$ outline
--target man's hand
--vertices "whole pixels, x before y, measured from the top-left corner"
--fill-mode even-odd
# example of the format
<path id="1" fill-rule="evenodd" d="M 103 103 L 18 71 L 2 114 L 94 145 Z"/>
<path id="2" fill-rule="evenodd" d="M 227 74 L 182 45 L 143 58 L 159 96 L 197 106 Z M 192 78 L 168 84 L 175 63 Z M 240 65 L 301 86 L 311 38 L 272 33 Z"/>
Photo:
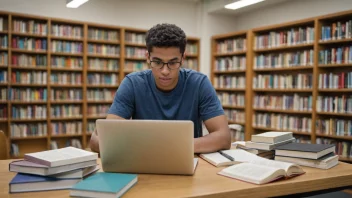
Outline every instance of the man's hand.
<path id="1" fill-rule="evenodd" d="M 90 147 L 93 152 L 95 152 L 99 153 L 99 142 L 97 130 L 95 128 L 95 130 L 91 136 L 90 143 Z M 121 117 L 116 115 L 110 114 L 108 114 L 106 118 L 107 119 L 125 119 Z"/>
<path id="2" fill-rule="evenodd" d="M 208 135 L 194 139 L 194 153 L 206 153 L 215 152 L 219 150 L 228 149 L 230 149 L 231 145 L 231 138 L 230 131 L 229 129 L 227 120 L 225 115 L 221 115 L 207 120 L 204 123 L 209 133 Z"/>

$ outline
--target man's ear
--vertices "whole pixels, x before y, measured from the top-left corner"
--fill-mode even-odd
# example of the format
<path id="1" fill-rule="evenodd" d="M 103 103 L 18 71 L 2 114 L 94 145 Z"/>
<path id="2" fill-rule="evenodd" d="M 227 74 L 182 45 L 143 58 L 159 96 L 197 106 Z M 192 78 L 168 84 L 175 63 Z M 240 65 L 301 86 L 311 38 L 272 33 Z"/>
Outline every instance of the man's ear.
<path id="1" fill-rule="evenodd" d="M 149 58 L 149 53 L 147 49 L 145 52 L 145 58 L 147 59 L 147 63 Z"/>

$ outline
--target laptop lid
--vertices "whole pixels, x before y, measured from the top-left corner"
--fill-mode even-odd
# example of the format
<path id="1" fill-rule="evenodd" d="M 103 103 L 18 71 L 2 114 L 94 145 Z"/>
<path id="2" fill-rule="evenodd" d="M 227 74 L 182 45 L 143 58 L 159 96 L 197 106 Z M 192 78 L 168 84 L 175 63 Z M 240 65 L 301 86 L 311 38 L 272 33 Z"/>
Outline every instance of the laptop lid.
<path id="1" fill-rule="evenodd" d="M 156 120 L 126 120 L 104 119 L 98 119 L 96 123 L 102 167 L 105 172 L 145 173 L 160 174 L 173 174 L 192 175 L 194 171 L 194 138 L 193 131 L 194 129 L 192 121 Z"/>

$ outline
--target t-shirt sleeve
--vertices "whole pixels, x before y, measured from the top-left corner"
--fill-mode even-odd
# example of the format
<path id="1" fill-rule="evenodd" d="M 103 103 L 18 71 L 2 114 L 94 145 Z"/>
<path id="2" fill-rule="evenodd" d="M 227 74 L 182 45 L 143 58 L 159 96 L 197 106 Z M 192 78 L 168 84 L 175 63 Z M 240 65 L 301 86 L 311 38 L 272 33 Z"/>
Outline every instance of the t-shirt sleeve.
<path id="1" fill-rule="evenodd" d="M 215 90 L 207 77 L 204 77 L 200 86 L 200 103 L 199 108 L 200 116 L 203 121 L 205 121 L 211 118 L 224 114 L 224 111 L 218 98 L 216 94 Z"/>
<path id="2" fill-rule="evenodd" d="M 122 117 L 126 119 L 130 119 L 132 116 L 134 109 L 134 98 L 133 85 L 131 81 L 128 77 L 125 77 L 121 83 L 118 89 L 115 94 L 113 102 L 108 112 L 108 114 L 113 114 Z"/>

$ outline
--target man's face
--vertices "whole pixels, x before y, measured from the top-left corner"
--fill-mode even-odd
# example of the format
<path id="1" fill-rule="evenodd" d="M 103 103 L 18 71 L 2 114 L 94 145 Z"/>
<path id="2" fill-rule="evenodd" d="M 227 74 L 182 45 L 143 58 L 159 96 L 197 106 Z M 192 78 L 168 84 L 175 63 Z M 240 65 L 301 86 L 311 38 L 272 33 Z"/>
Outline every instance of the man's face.
<path id="1" fill-rule="evenodd" d="M 170 67 L 173 65 L 178 65 L 180 64 L 176 62 L 181 62 L 181 66 L 182 65 L 183 57 L 178 47 L 173 47 L 163 48 L 153 47 L 151 52 L 146 54 L 147 56 L 147 60 L 149 64 L 153 61 L 153 64 L 159 64 L 163 62 L 166 63 L 168 62 Z M 162 68 L 152 67 L 151 66 L 152 71 L 156 84 L 157 88 L 163 91 L 169 91 L 175 88 L 178 82 L 178 79 L 180 67 L 176 69 L 169 69 L 167 65 L 165 63 Z"/>

